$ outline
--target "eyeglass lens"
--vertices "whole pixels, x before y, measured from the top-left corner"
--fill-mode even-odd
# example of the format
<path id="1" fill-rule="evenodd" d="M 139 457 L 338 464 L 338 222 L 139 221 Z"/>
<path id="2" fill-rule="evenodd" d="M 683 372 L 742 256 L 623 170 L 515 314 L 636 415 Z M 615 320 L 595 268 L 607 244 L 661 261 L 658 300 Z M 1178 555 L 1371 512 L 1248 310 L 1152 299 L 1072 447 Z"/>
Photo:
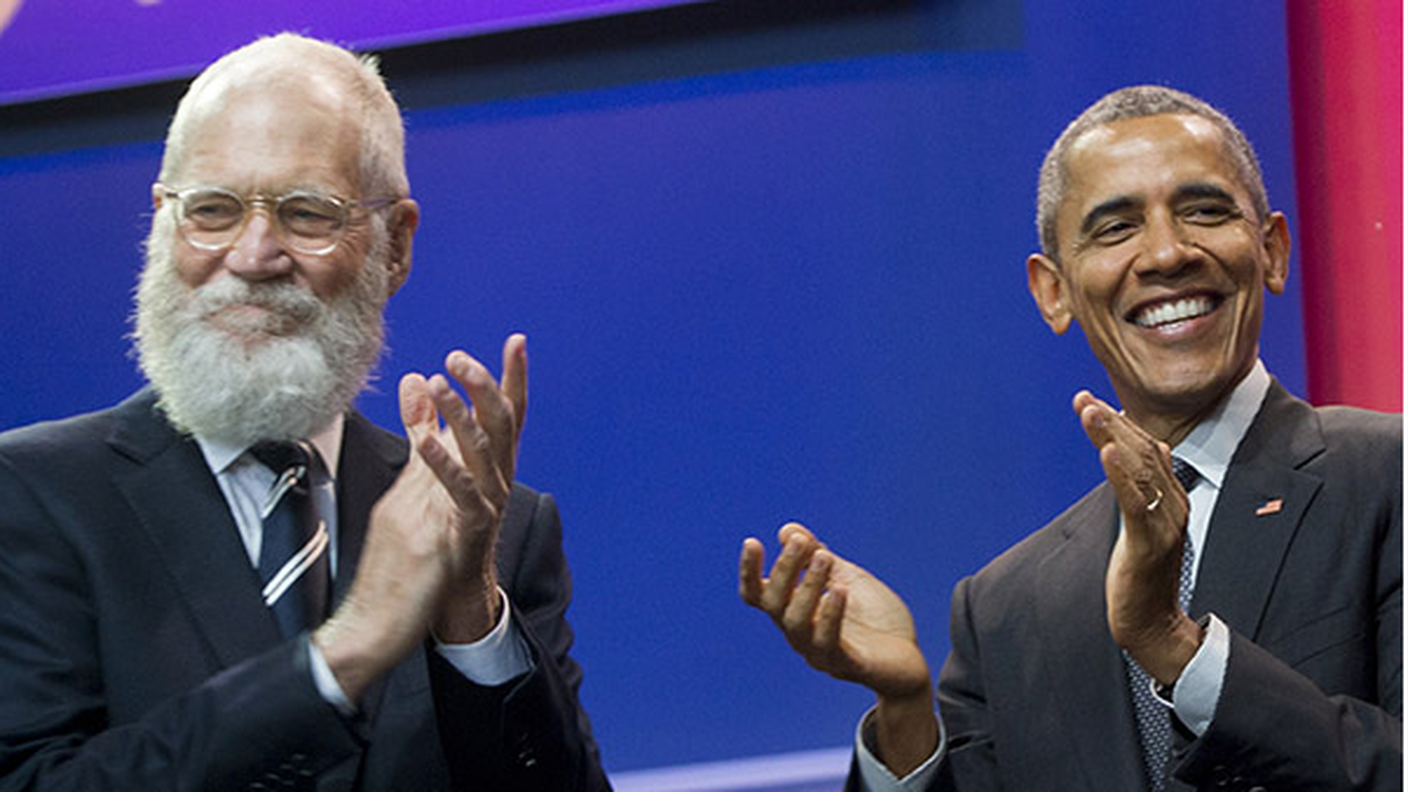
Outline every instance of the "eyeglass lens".
<path id="1" fill-rule="evenodd" d="M 218 249 L 232 244 L 243 229 L 250 206 L 261 203 L 273 206 L 273 214 L 287 244 L 299 251 L 313 253 L 325 252 L 336 245 L 346 224 L 346 206 L 336 200 L 308 193 L 291 193 L 273 200 L 261 198 L 245 201 L 233 193 L 215 189 L 203 189 L 180 194 L 181 230 L 189 242 L 196 246 L 209 249 Z"/>

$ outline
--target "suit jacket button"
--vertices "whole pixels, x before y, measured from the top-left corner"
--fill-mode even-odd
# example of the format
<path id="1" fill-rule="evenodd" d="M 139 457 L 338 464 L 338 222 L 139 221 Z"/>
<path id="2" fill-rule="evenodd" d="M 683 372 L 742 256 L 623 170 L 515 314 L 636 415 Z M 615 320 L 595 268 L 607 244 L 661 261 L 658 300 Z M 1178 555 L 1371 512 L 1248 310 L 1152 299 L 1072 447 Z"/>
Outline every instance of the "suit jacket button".
<path id="1" fill-rule="evenodd" d="M 538 761 L 535 750 L 525 734 L 518 740 L 517 749 L 517 759 L 520 765 L 525 768 L 531 768 L 536 766 Z"/>

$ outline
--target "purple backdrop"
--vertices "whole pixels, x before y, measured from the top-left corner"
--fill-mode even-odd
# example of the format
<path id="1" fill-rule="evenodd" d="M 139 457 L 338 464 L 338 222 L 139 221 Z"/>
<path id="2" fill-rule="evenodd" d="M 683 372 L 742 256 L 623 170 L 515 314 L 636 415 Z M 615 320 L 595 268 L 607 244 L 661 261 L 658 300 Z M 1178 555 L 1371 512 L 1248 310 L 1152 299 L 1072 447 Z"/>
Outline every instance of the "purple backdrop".
<path id="1" fill-rule="evenodd" d="M 129 85 L 192 74 L 221 54 L 260 35 L 292 30 L 366 49 L 522 28 L 693 2 L 699 0 L 496 0 L 490 3 L 437 0 L 409 3 L 369 2 L 365 0 L 244 0 L 234 3 L 163 0 L 0 0 L 0 104 Z"/>

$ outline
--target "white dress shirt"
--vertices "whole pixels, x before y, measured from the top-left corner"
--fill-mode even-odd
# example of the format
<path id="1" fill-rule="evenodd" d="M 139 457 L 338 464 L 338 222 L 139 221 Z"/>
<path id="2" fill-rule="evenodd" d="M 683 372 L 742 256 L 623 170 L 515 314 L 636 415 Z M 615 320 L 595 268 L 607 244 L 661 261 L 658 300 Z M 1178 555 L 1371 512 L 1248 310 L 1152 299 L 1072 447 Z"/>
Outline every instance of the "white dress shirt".
<path id="1" fill-rule="evenodd" d="M 1193 574 L 1195 582 L 1213 511 L 1233 456 L 1263 402 L 1272 380 L 1260 359 L 1223 403 L 1191 431 L 1172 453 L 1196 469 L 1202 478 L 1189 494 L 1188 536 L 1193 548 Z M 1175 683 L 1172 702 L 1156 697 L 1171 707 L 1181 722 L 1197 735 L 1203 734 L 1210 724 L 1222 689 L 1230 648 L 1230 636 L 1224 622 L 1209 613 L 1204 642 Z M 939 745 L 933 755 L 903 779 L 898 779 L 876 758 L 867 743 L 867 725 L 873 710 L 864 715 L 856 730 L 855 747 L 862 789 L 868 792 L 916 792 L 927 787 L 940 766 L 948 745 L 941 716 Z"/>
<path id="2" fill-rule="evenodd" d="M 275 478 L 275 474 L 241 448 L 197 435 L 196 440 L 228 504 L 252 566 L 257 567 L 262 541 L 261 505 Z M 501 617 L 492 631 L 479 641 L 467 644 L 447 644 L 436 641 L 437 651 L 473 683 L 488 686 L 500 685 L 532 669 L 531 657 L 523 638 L 510 617 L 509 600 L 500 589 Z M 315 512 L 326 524 L 330 538 L 328 570 L 335 580 L 338 573 L 338 523 L 335 474 L 340 458 L 345 418 L 340 413 L 328 428 L 308 440 L 316 452 L 310 464 L 310 494 Z M 356 708 L 338 684 L 320 651 L 309 641 L 310 659 L 316 684 L 322 697 L 346 715 L 354 714 Z"/>

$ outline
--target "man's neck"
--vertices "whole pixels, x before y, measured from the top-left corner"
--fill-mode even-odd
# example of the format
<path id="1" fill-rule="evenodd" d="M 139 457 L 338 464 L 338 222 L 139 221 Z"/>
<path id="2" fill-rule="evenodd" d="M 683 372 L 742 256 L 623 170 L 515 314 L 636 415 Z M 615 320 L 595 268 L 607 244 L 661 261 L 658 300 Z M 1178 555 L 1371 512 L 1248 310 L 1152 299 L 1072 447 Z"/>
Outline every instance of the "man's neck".
<path id="1" fill-rule="evenodd" d="M 339 462 L 346 416 L 338 412 L 326 427 L 307 439 L 317 450 L 327 469 L 328 474 L 335 477 Z M 213 472 L 219 473 L 235 461 L 248 448 L 247 444 L 227 442 L 195 435 L 196 440 Z"/>
<path id="2" fill-rule="evenodd" d="M 1199 425 L 1222 406 L 1243 382 L 1256 366 L 1256 358 L 1248 368 L 1212 397 L 1199 400 L 1190 404 L 1169 404 L 1163 409 L 1154 409 L 1143 411 L 1127 410 L 1130 418 L 1153 437 L 1164 442 L 1171 448 L 1178 446 Z"/>

